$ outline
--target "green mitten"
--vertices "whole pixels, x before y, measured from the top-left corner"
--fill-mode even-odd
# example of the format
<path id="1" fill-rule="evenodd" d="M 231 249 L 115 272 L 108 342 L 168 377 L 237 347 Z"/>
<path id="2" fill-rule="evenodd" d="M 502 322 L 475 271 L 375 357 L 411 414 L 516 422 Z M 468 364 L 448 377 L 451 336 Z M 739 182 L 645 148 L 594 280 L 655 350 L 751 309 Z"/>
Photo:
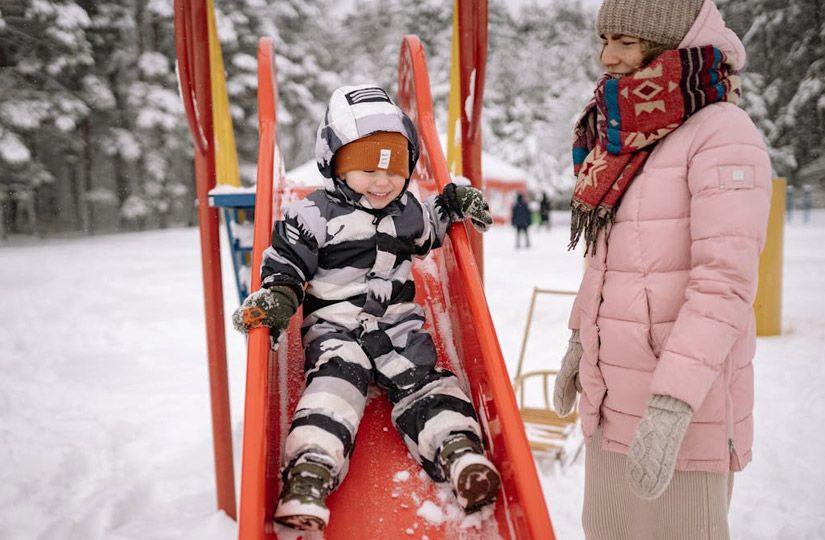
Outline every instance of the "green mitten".
<path id="1" fill-rule="evenodd" d="M 561 366 L 555 380 L 553 400 L 554 398 L 554 407 L 558 416 L 565 417 L 571 413 L 575 404 L 576 392 L 581 390 L 581 386 L 578 382 L 579 366 L 583 351 L 579 335 L 579 330 L 573 330 L 569 341 L 568 348 L 562 360 Z"/>
<path id="2" fill-rule="evenodd" d="M 648 407 L 638 426 L 627 457 L 626 470 L 631 490 L 640 498 L 648 500 L 656 499 L 665 491 L 673 476 L 677 456 L 684 436 L 692 417 L 692 408 L 686 403 L 670 396 L 660 395 L 653 395 L 648 402 Z"/>
<path id="3" fill-rule="evenodd" d="M 451 222 L 456 222 L 467 219 L 478 232 L 486 232 L 493 222 L 489 207 L 481 191 L 471 186 L 459 185 L 452 183 L 446 185 L 439 198 L 439 203 L 448 215 Z"/>
<path id="4" fill-rule="evenodd" d="M 234 328 L 241 333 L 246 333 L 253 328 L 262 327 L 268 327 L 274 330 L 280 330 L 287 326 L 290 318 L 296 311 L 298 307 L 298 301 L 295 293 L 290 287 L 275 286 L 270 288 L 262 288 L 249 295 L 242 304 L 233 314 L 232 319 Z"/>

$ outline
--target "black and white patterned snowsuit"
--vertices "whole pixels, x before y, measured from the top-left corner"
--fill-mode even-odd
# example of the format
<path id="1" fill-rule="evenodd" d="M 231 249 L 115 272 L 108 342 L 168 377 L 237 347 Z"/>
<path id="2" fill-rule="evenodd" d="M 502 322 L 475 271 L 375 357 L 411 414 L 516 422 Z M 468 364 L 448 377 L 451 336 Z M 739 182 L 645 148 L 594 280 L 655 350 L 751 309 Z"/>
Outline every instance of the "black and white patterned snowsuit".
<path id="1" fill-rule="evenodd" d="M 392 420 L 411 453 L 433 479 L 441 482 L 445 476 L 436 463 L 438 449 L 447 436 L 461 431 L 480 443 L 480 431 L 473 405 L 451 372 L 435 367 L 436 352 L 431 336 L 421 329 L 425 319 L 422 308 L 413 302 L 416 288 L 412 279 L 412 260 L 440 246 L 450 221 L 438 209 L 437 196 L 422 203 L 407 191 L 383 210 L 366 209 L 355 202 L 361 197 L 337 179 L 303 199 L 285 207 L 284 219 L 275 223 L 271 247 L 265 251 L 262 273 L 264 286 L 291 285 L 303 300 L 304 318 L 302 333 L 305 350 L 306 389 L 300 398 L 286 442 L 285 463 L 293 463 L 304 454 L 316 454 L 331 463 L 337 485 L 345 474 L 367 398 L 368 384 L 373 382 L 385 390 L 393 406 Z"/>

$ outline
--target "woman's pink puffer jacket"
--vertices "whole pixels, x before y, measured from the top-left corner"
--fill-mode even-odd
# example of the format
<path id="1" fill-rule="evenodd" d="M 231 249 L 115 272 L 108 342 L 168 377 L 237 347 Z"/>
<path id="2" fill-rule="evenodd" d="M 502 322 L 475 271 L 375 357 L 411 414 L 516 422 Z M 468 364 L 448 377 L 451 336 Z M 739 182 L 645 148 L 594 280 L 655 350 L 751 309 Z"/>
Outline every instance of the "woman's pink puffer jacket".
<path id="1" fill-rule="evenodd" d="M 678 456 L 677 469 L 721 472 L 741 470 L 751 459 L 755 322 L 752 306 L 757 288 L 759 254 L 764 244 L 771 193 L 771 169 L 765 144 L 747 114 L 732 103 L 715 103 L 699 111 L 657 145 L 641 172 L 623 196 L 608 237 L 600 236 L 595 256 L 591 256 L 571 314 L 570 328 L 579 328 L 584 351 L 579 370 L 583 389 L 579 408 L 586 438 L 602 425 L 604 449 L 626 453 L 651 394 L 664 394 L 687 402 L 695 411 Z M 738 70 L 744 63 L 744 48 L 733 32 L 727 29 L 713 2 L 707 0 L 680 48 L 712 44 L 724 51 Z"/>

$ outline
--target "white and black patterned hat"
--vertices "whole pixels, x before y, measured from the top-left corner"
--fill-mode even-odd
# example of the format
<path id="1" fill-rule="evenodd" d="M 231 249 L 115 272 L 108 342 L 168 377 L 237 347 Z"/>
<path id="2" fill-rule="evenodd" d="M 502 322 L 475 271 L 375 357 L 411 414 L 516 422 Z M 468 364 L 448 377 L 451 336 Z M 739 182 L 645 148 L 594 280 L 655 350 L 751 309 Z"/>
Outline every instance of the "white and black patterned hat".
<path id="1" fill-rule="evenodd" d="M 413 123 L 390 98 L 386 91 L 375 85 L 341 86 L 332 93 L 325 115 L 317 131 L 315 151 L 316 162 L 322 175 L 329 179 L 333 179 L 333 157 L 340 148 L 347 144 L 378 132 L 398 132 L 409 140 L 409 172 L 413 171 L 419 155 L 419 145 L 416 129 Z"/>

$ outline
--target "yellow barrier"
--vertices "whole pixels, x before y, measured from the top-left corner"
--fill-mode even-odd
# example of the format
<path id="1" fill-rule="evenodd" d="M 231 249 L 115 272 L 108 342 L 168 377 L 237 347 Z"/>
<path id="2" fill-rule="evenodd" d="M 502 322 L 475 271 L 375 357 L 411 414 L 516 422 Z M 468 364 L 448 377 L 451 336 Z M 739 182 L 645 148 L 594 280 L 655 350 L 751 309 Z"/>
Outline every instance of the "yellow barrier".
<path id="1" fill-rule="evenodd" d="M 450 174 L 455 177 L 463 174 L 461 113 L 460 58 L 459 11 L 458 0 L 454 0 L 452 28 L 450 87 L 448 104 L 447 139 L 447 163 Z"/>
<path id="2" fill-rule="evenodd" d="M 784 227 L 785 215 L 787 182 L 785 178 L 778 178 L 773 180 L 773 187 L 766 243 L 760 258 L 759 271 L 759 285 L 754 305 L 758 336 L 773 336 L 781 334 L 781 317 L 783 254 Z"/>
<path id="3" fill-rule="evenodd" d="M 211 83 L 216 170 L 216 179 L 218 185 L 240 186 L 237 156 L 232 120 L 229 110 L 229 104 L 226 86 L 223 60 L 216 28 L 215 12 L 212 0 L 208 0 L 208 28 Z"/>

